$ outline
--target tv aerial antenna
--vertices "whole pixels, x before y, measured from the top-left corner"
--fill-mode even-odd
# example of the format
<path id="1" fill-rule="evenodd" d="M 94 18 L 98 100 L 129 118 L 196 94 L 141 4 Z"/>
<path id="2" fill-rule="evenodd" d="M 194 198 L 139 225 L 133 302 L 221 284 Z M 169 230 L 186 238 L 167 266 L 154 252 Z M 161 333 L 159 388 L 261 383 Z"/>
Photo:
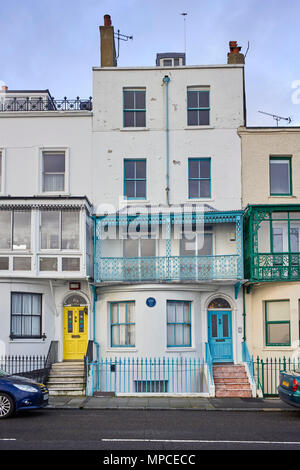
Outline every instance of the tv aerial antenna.
<path id="1" fill-rule="evenodd" d="M 292 120 L 291 117 L 284 117 L 269 113 L 261 111 L 258 111 L 259 113 L 267 115 L 273 117 L 273 118 L 276 122 L 277 124 L 277 128 L 280 120 L 285 120 L 290 124 Z"/>
<path id="2" fill-rule="evenodd" d="M 125 35 L 120 33 L 120 30 L 117 30 L 117 34 L 116 32 L 114 36 L 116 40 L 117 38 L 118 43 L 116 59 L 120 58 L 119 57 L 120 45 L 120 40 L 125 41 L 133 40 L 133 36 L 131 36 Z"/>

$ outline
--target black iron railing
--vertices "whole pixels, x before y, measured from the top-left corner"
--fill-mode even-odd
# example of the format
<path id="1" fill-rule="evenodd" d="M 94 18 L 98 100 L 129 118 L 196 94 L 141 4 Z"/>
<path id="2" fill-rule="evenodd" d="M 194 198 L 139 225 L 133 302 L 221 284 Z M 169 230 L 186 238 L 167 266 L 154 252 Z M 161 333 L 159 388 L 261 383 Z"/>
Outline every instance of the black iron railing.
<path id="1" fill-rule="evenodd" d="M 57 361 L 58 345 L 58 341 L 52 341 L 49 348 L 47 356 L 41 355 L 5 355 L 0 357 L 0 369 L 3 370 L 9 374 L 23 376 L 29 378 L 38 382 L 46 384 L 48 380 L 50 370 L 53 363 Z"/>
<path id="2" fill-rule="evenodd" d="M 0 112 L 13 112 L 36 111 L 92 111 L 92 96 L 87 99 L 81 99 L 79 96 L 75 99 L 69 99 L 66 97 L 60 100 L 55 99 L 51 97 L 44 98 L 42 97 L 36 97 L 38 98 L 30 97 L 23 98 L 17 97 L 4 97 L 1 99 L 0 97 Z"/>

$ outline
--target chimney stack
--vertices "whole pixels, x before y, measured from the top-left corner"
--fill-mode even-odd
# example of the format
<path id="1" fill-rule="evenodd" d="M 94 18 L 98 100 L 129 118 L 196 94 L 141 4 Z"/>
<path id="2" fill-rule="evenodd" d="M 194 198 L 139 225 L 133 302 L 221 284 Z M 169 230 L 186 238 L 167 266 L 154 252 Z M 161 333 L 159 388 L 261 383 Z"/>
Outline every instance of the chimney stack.
<path id="1" fill-rule="evenodd" d="M 227 63 L 230 64 L 244 64 L 245 62 L 245 58 L 243 54 L 241 52 L 240 54 L 241 47 L 239 46 L 237 46 L 237 41 L 230 41 L 229 44 L 230 51 L 227 55 Z"/>
<path id="2" fill-rule="evenodd" d="M 110 15 L 104 15 L 104 26 L 100 26 L 100 35 L 101 57 L 101 67 L 113 67 L 117 66 L 116 53 L 115 49 L 114 34 L 114 29 L 112 25 Z"/>

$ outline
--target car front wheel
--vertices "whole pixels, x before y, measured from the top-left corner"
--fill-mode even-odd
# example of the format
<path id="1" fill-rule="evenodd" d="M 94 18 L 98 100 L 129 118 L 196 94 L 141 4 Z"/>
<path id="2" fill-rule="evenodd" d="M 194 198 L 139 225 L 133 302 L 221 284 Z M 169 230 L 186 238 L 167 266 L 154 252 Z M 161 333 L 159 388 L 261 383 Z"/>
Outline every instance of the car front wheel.
<path id="1" fill-rule="evenodd" d="M 0 419 L 3 418 L 7 418 L 11 416 L 14 412 L 15 408 L 14 400 L 8 395 L 4 393 L 0 392 Z"/>

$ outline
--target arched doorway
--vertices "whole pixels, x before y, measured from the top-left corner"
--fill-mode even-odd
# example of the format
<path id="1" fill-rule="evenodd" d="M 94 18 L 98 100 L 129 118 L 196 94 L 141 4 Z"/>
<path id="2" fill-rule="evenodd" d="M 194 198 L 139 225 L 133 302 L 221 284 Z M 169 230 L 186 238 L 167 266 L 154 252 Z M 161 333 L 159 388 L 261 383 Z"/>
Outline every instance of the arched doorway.
<path id="1" fill-rule="evenodd" d="M 88 341 L 88 307 L 86 299 L 80 294 L 74 293 L 67 296 L 64 302 L 64 352 L 63 356 L 64 360 L 82 360 L 86 353 Z"/>
<path id="2" fill-rule="evenodd" d="M 220 296 L 211 300 L 208 306 L 208 340 L 210 347 L 211 354 L 213 362 L 217 363 L 228 362 L 233 362 L 232 332 L 232 307 L 226 299 Z"/>

